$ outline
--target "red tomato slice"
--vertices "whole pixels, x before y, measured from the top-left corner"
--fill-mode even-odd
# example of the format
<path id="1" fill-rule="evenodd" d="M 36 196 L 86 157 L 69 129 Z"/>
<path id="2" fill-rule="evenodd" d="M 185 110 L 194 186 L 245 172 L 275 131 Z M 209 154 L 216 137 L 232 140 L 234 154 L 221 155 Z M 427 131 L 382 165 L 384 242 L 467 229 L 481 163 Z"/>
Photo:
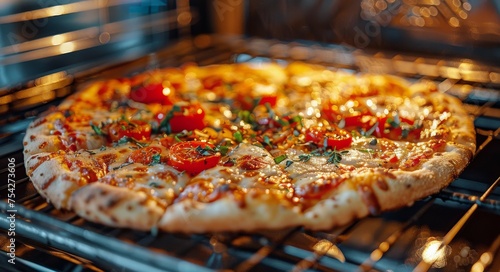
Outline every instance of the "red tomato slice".
<path id="1" fill-rule="evenodd" d="M 275 94 L 268 94 L 260 96 L 253 97 L 244 95 L 245 96 L 239 96 L 241 97 L 237 98 L 241 104 L 241 108 L 245 110 L 250 110 L 254 107 L 257 100 L 258 100 L 257 106 L 258 105 L 264 105 L 268 104 L 271 107 L 275 107 L 277 103 L 277 95 Z"/>
<path id="2" fill-rule="evenodd" d="M 170 132 L 176 133 L 185 130 L 191 131 L 197 129 L 201 130 L 201 129 L 205 128 L 205 124 L 203 120 L 205 115 L 204 111 L 199 104 L 195 103 L 195 104 L 182 105 L 182 106 L 176 108 L 171 108 L 165 113 L 158 113 L 155 117 L 159 124 L 162 124 L 163 120 L 169 116 Z M 173 114 L 170 117 L 169 114 Z"/>
<path id="3" fill-rule="evenodd" d="M 261 96 L 258 104 L 260 105 L 264 105 L 268 104 L 272 107 L 276 106 L 277 102 L 277 95 L 263 95 L 265 96 Z"/>
<path id="4" fill-rule="evenodd" d="M 133 163 L 140 163 L 148 165 L 152 163 L 153 161 L 157 160 L 158 163 L 160 159 L 155 159 L 154 155 L 160 155 L 162 150 L 158 147 L 146 147 L 144 148 L 138 149 L 132 152 L 128 159 L 128 162 Z"/>
<path id="5" fill-rule="evenodd" d="M 403 135 L 403 130 L 401 126 L 393 127 L 387 122 L 388 117 L 384 116 L 379 118 L 379 123 L 374 135 L 377 137 L 383 137 L 394 140 L 399 140 L 403 139 L 413 141 L 411 140 L 416 140 L 420 139 L 420 134 L 423 128 L 412 128 L 408 131 L 406 136 Z M 401 123 L 405 123 L 413 127 L 415 121 L 403 117 L 399 117 Z"/>
<path id="6" fill-rule="evenodd" d="M 365 113 L 363 114 L 355 115 L 351 116 L 347 116 L 343 118 L 345 122 L 345 126 L 343 127 L 353 127 L 362 128 L 366 130 L 367 129 L 371 128 L 376 121 L 376 117 L 370 114 Z"/>
<path id="7" fill-rule="evenodd" d="M 170 84 L 166 84 L 170 86 L 165 86 L 165 84 L 160 83 L 154 83 L 143 87 L 140 87 L 130 92 L 130 98 L 136 102 L 147 103 L 147 104 L 152 103 L 158 103 L 166 105 L 172 105 L 174 101 L 174 88 Z"/>
<path id="8" fill-rule="evenodd" d="M 202 83 L 205 89 L 209 90 L 213 90 L 216 87 L 222 86 L 224 83 L 223 79 L 222 78 L 218 76 L 212 75 L 213 76 L 208 76 L 202 79 Z"/>
<path id="9" fill-rule="evenodd" d="M 135 120 L 127 121 L 123 120 L 110 124 L 108 127 L 108 138 L 111 142 L 115 142 L 121 139 L 126 136 L 126 137 L 130 137 L 135 139 L 139 141 L 142 141 L 150 139 L 151 133 L 151 125 L 143 121 Z"/>
<path id="10" fill-rule="evenodd" d="M 185 171 L 193 176 L 205 170 L 216 166 L 221 158 L 221 153 L 212 151 L 216 147 L 213 145 L 205 142 L 197 141 L 189 141 L 187 142 L 179 142 L 170 147 L 169 152 L 170 157 L 169 164 L 173 167 L 180 171 Z"/>
<path id="11" fill-rule="evenodd" d="M 305 141 L 310 143 L 310 141 L 315 143 L 319 146 L 324 146 L 325 142 L 327 146 L 338 150 L 343 149 L 350 147 L 352 142 L 352 138 L 351 134 L 346 131 L 342 129 L 338 129 L 334 131 L 326 131 L 322 128 L 313 127 L 307 130 L 305 136 Z"/>

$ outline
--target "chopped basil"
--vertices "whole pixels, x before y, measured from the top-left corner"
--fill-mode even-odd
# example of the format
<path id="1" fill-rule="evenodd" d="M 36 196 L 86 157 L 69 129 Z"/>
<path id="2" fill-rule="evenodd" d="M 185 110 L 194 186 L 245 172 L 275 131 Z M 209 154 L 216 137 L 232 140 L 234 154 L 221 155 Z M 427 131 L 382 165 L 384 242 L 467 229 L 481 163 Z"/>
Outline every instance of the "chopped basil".
<path id="1" fill-rule="evenodd" d="M 159 154 L 155 154 L 152 156 L 152 160 L 150 164 L 149 163 L 150 167 L 152 165 L 159 164 L 161 161 L 161 155 Z"/>
<path id="2" fill-rule="evenodd" d="M 174 105 L 171 110 L 167 113 L 165 117 L 161 122 L 158 129 L 167 133 L 168 134 L 172 133 L 171 132 L 170 120 L 173 118 L 176 112 L 181 112 L 182 110 L 180 106 L 178 105 Z"/>
<path id="3" fill-rule="evenodd" d="M 258 98 L 253 99 L 252 103 L 252 107 L 250 111 L 252 111 L 259 105 L 262 98 L 260 97 L 256 97 Z"/>
<path id="4" fill-rule="evenodd" d="M 116 146 L 124 144 L 129 142 L 133 143 L 142 148 L 147 146 L 149 145 L 148 143 L 144 143 L 140 142 L 133 138 L 131 137 L 125 136 L 113 144 L 113 146 Z"/>
<path id="5" fill-rule="evenodd" d="M 240 131 L 237 131 L 233 133 L 233 136 L 236 142 L 241 143 L 243 140 L 243 136 Z"/>
<path id="6" fill-rule="evenodd" d="M 195 150 L 201 155 L 203 156 L 207 156 L 214 155 L 217 151 L 213 149 L 209 146 L 201 147 L 202 146 L 197 146 Z"/>
<path id="7" fill-rule="evenodd" d="M 298 156 L 299 160 L 300 161 L 305 162 L 309 161 L 312 155 L 310 154 L 302 154 Z"/>
<path id="8" fill-rule="evenodd" d="M 403 129 L 402 128 L 402 133 L 401 135 L 403 139 L 406 139 L 408 137 L 409 133 L 410 130 L 407 128 Z"/>
<path id="9" fill-rule="evenodd" d="M 288 155 L 284 154 L 279 156 L 275 158 L 274 159 L 275 163 L 278 164 L 285 160 L 286 158 L 287 160 L 287 156 Z"/>
<path id="10" fill-rule="evenodd" d="M 149 186 L 154 188 L 158 188 L 159 186 L 159 184 L 155 182 L 150 182 Z"/>
<path id="11" fill-rule="evenodd" d="M 379 123 L 377 121 L 370 129 L 363 134 L 363 136 L 371 136 L 377 127 L 378 127 Z"/>
<path id="12" fill-rule="evenodd" d="M 70 110 L 65 110 L 63 113 L 64 117 L 68 118 L 69 117 L 75 114 L 74 113 L 74 112 Z"/>
<path id="13" fill-rule="evenodd" d="M 219 146 L 218 149 L 222 156 L 224 156 L 228 153 L 229 149 L 229 147 L 227 146 Z"/>
<path id="14" fill-rule="evenodd" d="M 334 164 L 336 165 L 341 162 L 342 158 L 342 154 L 341 153 L 336 151 L 332 151 L 327 160 L 327 163 Z"/>
<path id="15" fill-rule="evenodd" d="M 377 145 L 378 142 L 376 138 L 374 138 L 368 143 L 371 145 Z"/>
<path id="16" fill-rule="evenodd" d="M 278 122 L 281 126 L 285 126 L 290 125 L 288 124 L 290 123 L 285 120 L 281 118 L 278 118 L 277 122 L 278 120 Z"/>
<path id="17" fill-rule="evenodd" d="M 401 122 L 398 114 L 395 114 L 393 118 L 389 118 L 387 119 L 387 123 L 388 123 L 392 126 L 390 127 L 396 128 L 400 126 Z"/>
<path id="18" fill-rule="evenodd" d="M 265 103 L 265 106 L 269 114 L 270 119 L 274 119 L 276 115 L 271 106 L 269 103 Z"/>
<path id="19" fill-rule="evenodd" d="M 268 146 L 272 146 L 269 136 L 265 135 L 264 134 L 263 139 L 264 143 L 268 145 Z"/>
<path id="20" fill-rule="evenodd" d="M 87 152 L 91 155 L 95 155 L 96 153 L 90 150 L 84 150 Z"/>
<path id="21" fill-rule="evenodd" d="M 105 146 L 101 146 L 100 151 L 105 151 L 106 149 L 106 147 Z"/>
<path id="22" fill-rule="evenodd" d="M 93 124 L 90 124 L 91 127 L 96 134 L 97 135 L 101 136 L 105 136 L 106 135 L 102 130 L 100 126 L 97 126 Z"/>
<path id="23" fill-rule="evenodd" d="M 286 163 L 285 168 L 287 168 L 293 164 L 294 162 L 291 160 L 287 160 Z"/>
<path id="24" fill-rule="evenodd" d="M 249 111 L 245 110 L 243 110 L 238 112 L 238 118 L 248 124 L 252 125 L 252 126 L 256 124 L 254 115 Z"/>
<path id="25" fill-rule="evenodd" d="M 113 168 L 113 170 L 117 170 L 120 169 L 124 167 L 132 164 L 132 162 L 126 162 L 118 166 Z"/>

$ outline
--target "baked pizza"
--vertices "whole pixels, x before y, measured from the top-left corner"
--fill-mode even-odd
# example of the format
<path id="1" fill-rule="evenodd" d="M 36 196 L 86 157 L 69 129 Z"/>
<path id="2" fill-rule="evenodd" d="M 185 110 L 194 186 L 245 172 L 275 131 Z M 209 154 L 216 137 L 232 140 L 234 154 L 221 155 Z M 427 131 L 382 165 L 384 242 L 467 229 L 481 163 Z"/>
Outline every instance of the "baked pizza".
<path id="1" fill-rule="evenodd" d="M 111 226 L 145 230 L 156 229 L 177 232 L 250 231 L 298 226 L 313 230 L 326 229 L 345 224 L 362 217 L 405 206 L 439 191 L 457 177 L 470 161 L 476 148 L 473 122 L 458 99 L 438 91 L 434 83 L 422 81 L 411 83 L 391 75 L 355 74 L 304 63 L 277 64 L 273 63 L 255 64 L 225 64 L 202 67 L 193 64 L 144 72 L 127 78 L 110 79 L 90 83 L 30 124 L 24 140 L 24 151 L 27 173 L 38 192 L 58 209 L 70 210 L 87 220 Z"/>

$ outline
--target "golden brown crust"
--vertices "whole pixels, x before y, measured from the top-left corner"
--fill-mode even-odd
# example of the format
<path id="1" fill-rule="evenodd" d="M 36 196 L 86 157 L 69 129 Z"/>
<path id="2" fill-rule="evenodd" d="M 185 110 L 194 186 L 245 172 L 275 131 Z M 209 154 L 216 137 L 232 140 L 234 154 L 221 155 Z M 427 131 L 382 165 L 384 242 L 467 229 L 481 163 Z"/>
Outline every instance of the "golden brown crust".
<path id="1" fill-rule="evenodd" d="M 73 192 L 70 199 L 70 207 L 80 216 L 88 220 L 110 226 L 136 229 L 141 230 L 150 230 L 156 227 L 158 220 L 164 212 L 164 208 L 159 205 L 156 201 L 143 192 L 130 190 L 127 188 L 121 188 L 101 183 L 93 183 L 80 188 Z"/>

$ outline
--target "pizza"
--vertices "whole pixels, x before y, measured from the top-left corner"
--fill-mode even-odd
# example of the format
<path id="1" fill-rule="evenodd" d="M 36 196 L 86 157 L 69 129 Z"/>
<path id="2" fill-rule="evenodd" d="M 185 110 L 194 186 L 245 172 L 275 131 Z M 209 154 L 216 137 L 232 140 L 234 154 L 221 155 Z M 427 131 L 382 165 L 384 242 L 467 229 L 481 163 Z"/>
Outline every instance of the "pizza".
<path id="1" fill-rule="evenodd" d="M 58 209 L 69 210 L 90 221 L 110 226 L 146 230 L 159 229 L 170 232 L 250 231 L 298 226 L 313 230 L 329 229 L 369 215 L 406 206 L 437 192 L 456 178 L 471 160 L 475 149 L 475 132 L 472 120 L 458 99 L 439 91 L 433 83 L 425 81 L 409 82 L 401 78 L 387 75 L 350 73 L 312 64 L 294 62 L 283 65 L 274 63 L 244 64 L 224 64 L 201 67 L 194 64 L 148 71 L 125 78 L 107 79 L 89 83 L 31 123 L 24 139 L 24 154 L 27 173 L 38 192 Z"/>

